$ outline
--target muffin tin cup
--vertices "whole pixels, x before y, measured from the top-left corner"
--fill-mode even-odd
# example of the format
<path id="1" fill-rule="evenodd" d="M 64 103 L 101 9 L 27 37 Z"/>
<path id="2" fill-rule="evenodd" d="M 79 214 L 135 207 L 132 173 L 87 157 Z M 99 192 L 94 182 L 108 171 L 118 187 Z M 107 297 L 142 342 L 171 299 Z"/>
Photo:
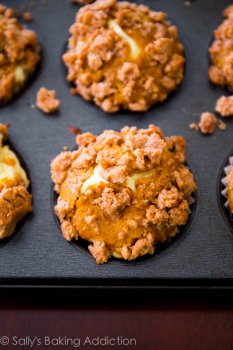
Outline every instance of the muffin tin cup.
<path id="1" fill-rule="evenodd" d="M 227 193 L 227 175 L 229 174 L 230 170 L 233 165 L 233 152 L 231 152 L 231 155 L 227 158 L 222 167 L 220 171 L 219 182 L 219 190 L 220 204 L 222 208 L 222 212 L 225 218 L 230 226 L 232 231 L 233 231 L 233 214 L 230 210 L 229 205 Z"/>
<path id="2" fill-rule="evenodd" d="M 42 33 L 43 57 L 42 66 L 32 84 L 16 99 L 1 109 L 2 122 L 12 124 L 12 138 L 17 148 L 25 158 L 30 169 L 33 190 L 34 212 L 32 218 L 23 218 L 24 227 L 16 230 L 16 239 L 0 251 L 0 286 L 61 287 L 80 288 L 84 287 L 159 288 L 233 288 L 233 248 L 232 222 L 229 218 L 229 210 L 223 206 L 226 201 L 219 190 L 225 188 L 221 181 L 225 174 L 216 179 L 219 166 L 232 147 L 232 137 L 233 125 L 230 120 L 224 133 L 219 133 L 207 139 L 189 129 L 189 124 L 195 121 L 203 111 L 213 108 L 215 100 L 219 97 L 221 89 L 210 84 L 208 80 L 208 48 L 213 31 L 222 20 L 221 11 L 229 4 L 231 0 L 220 0 L 193 1 L 190 7 L 185 6 L 184 2 L 179 0 L 161 0 L 157 1 L 147 0 L 142 2 L 154 10 L 166 12 L 169 18 L 178 28 L 180 38 L 185 48 L 186 62 L 184 78 L 177 91 L 161 104 L 156 105 L 145 113 L 135 113 L 123 111 L 113 114 L 104 113 L 92 103 L 86 102 L 79 96 L 71 96 L 65 76 L 65 67 L 61 59 L 61 55 L 68 37 L 68 31 L 74 21 L 76 12 L 79 8 L 64 0 L 49 0 L 45 2 L 37 1 L 33 10 L 33 22 L 29 25 L 37 34 Z M 125 125 L 145 128 L 150 124 L 159 125 L 166 135 L 182 135 L 187 141 L 187 159 L 195 176 L 199 188 L 195 196 L 195 203 L 191 205 L 191 214 L 186 225 L 180 228 L 180 234 L 161 251 L 157 250 L 154 255 L 129 262 L 112 259 L 107 264 L 97 265 L 85 247 L 78 246 L 79 242 L 75 242 L 75 248 L 62 238 L 59 223 L 52 215 L 55 200 L 49 173 L 50 162 L 64 146 L 72 147 L 73 139 L 67 131 L 69 125 L 78 127 L 84 132 L 99 134 L 106 129 L 120 130 Z M 30 107 L 36 101 L 36 94 L 41 86 L 51 89 L 56 89 L 57 95 L 61 102 L 58 115 L 49 117 Z M 3 4 L 14 7 L 20 6 L 16 0 L 2 0 Z M 221 170 L 228 164 L 231 153 Z M 140 4 L 142 0 L 128 0 Z M 28 0 L 22 0 L 22 4 L 26 4 Z"/>
<path id="3" fill-rule="evenodd" d="M 125 264 L 129 266 L 130 265 L 140 264 L 152 259 L 156 259 L 160 257 L 164 254 L 169 253 L 170 250 L 175 248 L 177 244 L 182 241 L 185 237 L 188 229 L 192 223 L 195 215 L 197 202 L 197 191 L 191 195 L 188 202 L 190 209 L 190 213 L 187 221 L 185 225 L 179 226 L 177 234 L 166 241 L 162 242 L 155 243 L 155 251 L 153 255 L 147 254 L 130 261 L 113 257 L 112 256 L 108 262 L 111 261 L 115 263 Z M 67 242 L 73 245 L 80 253 L 84 254 L 90 258 L 90 259 L 95 260 L 91 254 L 88 249 L 88 246 L 92 243 L 80 238 L 77 240 L 73 239 L 73 240 Z M 61 226 L 59 219 L 56 214 L 54 208 L 57 203 L 58 195 L 54 190 L 54 185 L 52 182 L 51 187 L 51 209 L 58 228 L 61 235 L 62 235 Z M 77 147 L 73 147 L 72 150 L 78 149 Z M 188 167 L 192 171 L 192 170 Z"/>

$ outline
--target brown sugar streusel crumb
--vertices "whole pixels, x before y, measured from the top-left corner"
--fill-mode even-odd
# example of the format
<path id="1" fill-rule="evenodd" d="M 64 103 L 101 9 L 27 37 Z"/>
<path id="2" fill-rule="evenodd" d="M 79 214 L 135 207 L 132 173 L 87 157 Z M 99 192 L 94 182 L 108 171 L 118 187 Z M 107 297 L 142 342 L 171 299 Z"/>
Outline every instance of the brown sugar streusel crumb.
<path id="1" fill-rule="evenodd" d="M 176 89 L 183 79 L 184 64 L 185 60 L 183 47 L 178 36 L 177 28 L 167 21 L 165 13 L 152 11 L 147 6 L 124 2 L 118 2 L 114 0 L 99 0 L 94 3 L 83 7 L 78 11 L 75 22 L 70 29 L 69 49 L 63 56 L 64 62 L 68 68 L 67 80 L 76 85 L 72 89 L 72 93 L 80 94 L 86 100 L 93 101 L 106 112 L 115 112 L 122 108 L 133 111 L 146 111 L 154 104 L 164 101 L 172 91 Z"/>
<path id="2" fill-rule="evenodd" d="M 223 117 L 233 117 L 233 96 L 227 96 L 229 97 L 223 96 L 219 98 L 216 103 L 215 110 L 217 112 Z"/>
<path id="3" fill-rule="evenodd" d="M 217 84 L 221 86 L 228 86 L 229 90 L 233 90 L 233 67 L 232 62 L 233 40 L 233 6 L 231 5 L 224 10 L 223 14 L 225 18 L 223 22 L 214 32 L 214 40 L 210 48 L 209 47 L 209 52 L 212 63 L 209 69 L 209 78 L 213 84 Z"/>
<path id="4" fill-rule="evenodd" d="M 220 120 L 219 119 L 218 128 L 222 131 L 224 131 L 226 128 L 226 124 Z"/>
<path id="5" fill-rule="evenodd" d="M 189 126 L 189 128 L 193 130 L 197 130 L 198 132 L 199 128 L 197 124 L 193 122 L 194 123 L 190 123 Z"/>
<path id="6" fill-rule="evenodd" d="M 37 94 L 36 105 L 41 111 L 47 114 L 53 113 L 57 111 L 60 105 L 60 101 L 57 99 L 56 98 L 56 91 L 54 90 L 49 90 L 43 87 L 41 88 L 40 88 Z"/>
<path id="7" fill-rule="evenodd" d="M 33 74 L 40 59 L 40 49 L 37 37 L 34 32 L 23 27 L 14 16 L 14 11 L 0 4 L 0 83 L 0 104 L 6 103 L 13 98 L 13 96 L 20 92 L 27 82 L 30 76 Z"/>
<path id="8" fill-rule="evenodd" d="M 196 189 L 196 185 L 193 175 L 185 164 L 185 153 L 186 143 L 181 136 L 165 137 L 161 129 L 151 124 L 148 129 L 138 129 L 134 127 L 125 127 L 119 132 L 111 130 L 106 130 L 98 136 L 88 133 L 77 135 L 76 140 L 79 149 L 72 151 L 62 151 L 51 163 L 51 174 L 58 197 L 55 210 L 61 224 L 62 233 L 65 239 L 69 240 L 81 238 L 89 242 L 89 250 L 99 264 L 106 262 L 112 256 L 128 260 L 132 260 L 145 254 L 153 254 L 157 242 L 164 242 L 178 233 L 178 226 L 186 224 L 190 211 L 189 203 L 192 194 Z"/>
<path id="9" fill-rule="evenodd" d="M 27 11 L 25 12 L 24 12 L 22 16 L 25 21 L 27 22 L 31 22 L 33 19 L 31 12 Z"/>
<path id="10" fill-rule="evenodd" d="M 199 131 L 204 134 L 213 134 L 215 131 L 217 126 L 219 130 L 224 131 L 226 128 L 226 124 L 215 116 L 215 115 L 209 112 L 205 112 L 201 114 L 200 120 L 198 124 L 193 122 L 189 124 L 189 128 L 193 130 Z"/>
<path id="11" fill-rule="evenodd" d="M 200 131 L 204 134 L 211 134 L 215 131 L 218 121 L 215 115 L 209 112 L 205 112 L 201 114 L 201 117 L 198 126 Z"/>
<path id="12" fill-rule="evenodd" d="M 17 224 L 26 214 L 32 211 L 32 199 L 28 189 L 29 181 L 25 172 L 21 166 L 17 157 L 13 151 L 4 143 L 7 141 L 8 133 L 8 126 L 4 124 L 0 124 L 0 162 L 1 168 L 0 191 L 0 239 L 10 236 L 14 231 Z"/>

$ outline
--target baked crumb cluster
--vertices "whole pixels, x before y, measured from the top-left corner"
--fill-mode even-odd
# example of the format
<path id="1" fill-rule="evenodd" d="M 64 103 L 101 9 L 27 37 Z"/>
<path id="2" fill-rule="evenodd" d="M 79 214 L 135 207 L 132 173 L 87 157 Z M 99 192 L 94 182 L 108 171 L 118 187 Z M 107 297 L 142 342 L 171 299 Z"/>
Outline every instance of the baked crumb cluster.
<path id="1" fill-rule="evenodd" d="M 10 236 L 14 231 L 17 223 L 25 215 L 32 210 L 32 201 L 31 196 L 27 189 L 29 185 L 29 181 L 25 172 L 21 166 L 17 157 L 14 152 L 10 149 L 8 145 L 4 145 L 4 143 L 7 139 L 8 135 L 8 126 L 0 123 L 0 239 Z"/>
<path id="2" fill-rule="evenodd" d="M 164 137 L 160 128 L 150 124 L 148 129 L 138 129 L 134 127 L 125 127 L 119 132 L 108 130 L 97 136 L 87 132 L 76 137 L 76 141 L 79 148 L 74 151 L 65 151 L 58 155 L 51 163 L 51 172 L 56 191 L 59 195 L 55 211 L 61 223 L 61 227 L 64 238 L 69 240 L 81 238 L 90 242 L 89 250 L 98 264 L 104 263 L 112 256 L 128 260 L 132 260 L 145 254 L 153 254 L 156 242 L 164 242 L 178 233 L 178 227 L 186 223 L 190 213 L 189 202 L 192 194 L 196 189 L 195 181 L 191 172 L 185 165 L 185 140 L 180 136 Z"/>
<path id="3" fill-rule="evenodd" d="M 233 165 L 232 165 L 228 175 L 227 178 L 227 193 L 229 205 L 230 210 L 233 215 Z"/>
<path id="4" fill-rule="evenodd" d="M 232 62 L 233 42 L 233 5 L 231 5 L 225 9 L 223 13 L 225 19 L 221 25 L 214 31 L 214 41 L 212 45 L 209 50 L 210 55 L 212 63 L 209 70 L 209 77 L 212 82 L 221 86 L 228 86 L 229 90 L 233 90 L 233 66 Z"/>
<path id="5" fill-rule="evenodd" d="M 56 98 L 56 91 L 54 90 L 49 90 L 44 87 L 41 87 L 38 92 L 37 94 L 36 105 L 41 111 L 47 114 L 53 113 L 57 111 L 60 105 L 60 101 Z"/>
<path id="6" fill-rule="evenodd" d="M 68 81 L 74 83 L 73 93 L 78 93 L 86 100 L 93 101 L 106 112 L 115 112 L 122 108 L 134 111 L 146 111 L 154 104 L 165 100 L 170 92 L 174 91 L 183 79 L 184 64 L 185 60 L 183 47 L 179 39 L 176 26 L 170 24 L 166 19 L 166 13 L 152 11 L 146 6 L 112 0 L 99 0 L 94 3 L 81 8 L 77 14 L 76 19 L 70 30 L 69 49 L 62 57 L 68 69 Z"/>
<path id="7" fill-rule="evenodd" d="M 21 26 L 17 19 L 13 17 L 14 11 L 0 4 L 0 104 L 7 102 L 24 87 L 28 79 L 33 73 L 40 58 L 39 50 L 40 50 L 36 34 L 32 31 Z"/>
<path id="8" fill-rule="evenodd" d="M 218 123 L 218 121 L 216 117 L 213 113 L 207 112 L 203 112 L 201 115 L 200 120 L 198 126 L 201 133 L 206 134 L 212 134 L 215 130 Z"/>
<path id="9" fill-rule="evenodd" d="M 217 112 L 223 117 L 233 117 L 233 96 L 222 96 L 217 100 L 215 108 L 216 112 Z"/>

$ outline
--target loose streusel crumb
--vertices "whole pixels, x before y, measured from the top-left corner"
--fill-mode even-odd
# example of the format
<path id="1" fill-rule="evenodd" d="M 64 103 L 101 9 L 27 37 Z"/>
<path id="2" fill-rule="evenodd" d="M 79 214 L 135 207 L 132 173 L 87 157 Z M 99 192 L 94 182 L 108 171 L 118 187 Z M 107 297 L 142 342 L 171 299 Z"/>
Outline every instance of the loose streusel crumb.
<path id="1" fill-rule="evenodd" d="M 223 117 L 233 117 L 233 96 L 227 96 L 229 97 L 223 96 L 219 98 L 216 103 L 215 110 L 217 112 Z"/>
<path id="2" fill-rule="evenodd" d="M 228 86 L 229 90 L 233 90 L 233 66 L 232 62 L 233 42 L 233 5 L 229 5 L 224 11 L 223 14 L 225 18 L 223 22 L 214 32 L 214 40 L 210 48 L 209 47 L 209 52 L 212 63 L 209 69 L 209 78 L 213 84 L 217 84 L 221 86 Z"/>
<path id="3" fill-rule="evenodd" d="M 205 112 L 201 114 L 201 117 L 198 126 L 201 133 L 206 134 L 211 134 L 215 131 L 218 121 L 215 115 L 209 112 Z"/>
<path id="4" fill-rule="evenodd" d="M 132 260 L 145 254 L 153 254 L 158 242 L 164 242 L 178 233 L 178 226 L 186 224 L 190 213 L 189 202 L 192 194 L 196 189 L 196 185 L 193 175 L 185 164 L 185 153 L 186 143 L 181 136 L 164 137 L 162 130 L 151 124 L 148 129 L 138 129 L 134 127 L 125 127 L 119 132 L 108 130 L 97 136 L 87 132 L 76 137 L 76 141 L 79 148 L 74 151 L 66 151 L 59 154 L 51 163 L 51 173 L 55 188 L 59 196 L 55 208 L 56 213 L 61 223 L 61 228 L 64 238 L 69 240 L 81 238 L 90 242 L 89 249 L 98 264 L 104 263 L 112 256 L 128 260 Z"/>
<path id="5" fill-rule="evenodd" d="M 75 22 L 70 29 L 69 49 L 62 57 L 68 69 L 68 80 L 77 86 L 72 89 L 72 93 L 80 94 L 86 100 L 93 101 L 106 112 L 115 112 L 122 108 L 134 111 L 147 111 L 152 105 L 165 100 L 172 91 L 176 90 L 183 78 L 184 64 L 185 60 L 183 46 L 179 40 L 177 27 L 168 22 L 165 13 L 152 11 L 147 6 L 113 0 L 99 0 L 94 3 L 83 7 L 78 11 Z"/>
<path id="6" fill-rule="evenodd" d="M 94 0 L 71 0 L 73 4 L 78 5 L 76 4 L 80 5 L 84 5 L 92 3 Z"/>
<path id="7" fill-rule="evenodd" d="M 15 95 L 21 91 L 26 84 L 30 76 L 33 74 L 40 59 L 40 49 L 37 37 L 34 32 L 23 27 L 14 16 L 14 11 L 0 4 L 0 104 L 5 103 L 12 99 Z"/>
<path id="8" fill-rule="evenodd" d="M 57 99 L 56 98 L 56 91 L 54 90 L 49 90 L 43 87 L 41 87 L 38 92 L 37 95 L 36 106 L 42 111 L 47 114 L 53 113 L 57 111 L 60 105 L 60 101 Z"/>
<path id="9" fill-rule="evenodd" d="M 27 11 L 25 12 L 24 12 L 22 16 L 25 21 L 27 22 L 31 22 L 33 19 L 31 12 Z"/>
<path id="10" fill-rule="evenodd" d="M 189 126 L 189 128 L 193 130 L 197 130 L 198 132 L 199 128 L 198 125 L 195 123 L 191 123 Z"/>
<path id="11" fill-rule="evenodd" d="M 226 128 L 226 124 L 223 122 L 219 120 L 218 127 L 221 131 L 224 131 Z"/>

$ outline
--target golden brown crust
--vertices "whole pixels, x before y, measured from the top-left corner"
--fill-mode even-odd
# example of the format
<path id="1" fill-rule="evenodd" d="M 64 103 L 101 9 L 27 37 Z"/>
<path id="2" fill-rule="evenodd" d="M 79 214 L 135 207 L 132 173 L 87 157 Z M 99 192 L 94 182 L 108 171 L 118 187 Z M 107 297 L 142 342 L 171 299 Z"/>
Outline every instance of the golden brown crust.
<path id="1" fill-rule="evenodd" d="M 214 40 L 210 48 L 209 47 L 209 52 L 212 63 L 209 69 L 209 78 L 212 83 L 222 86 L 228 86 L 229 90 L 233 90 L 233 69 L 232 62 L 233 40 L 233 6 L 231 5 L 225 9 L 223 14 L 225 18 L 223 22 L 214 32 Z"/>
<path id="2" fill-rule="evenodd" d="M 227 177 L 227 193 L 229 204 L 230 211 L 233 213 L 233 167 L 232 165 L 229 173 Z"/>
<path id="3" fill-rule="evenodd" d="M 41 87 L 38 92 L 37 95 L 36 106 L 43 112 L 47 114 L 53 113 L 57 111 L 60 105 L 60 102 L 57 98 L 56 100 L 56 91 L 54 90 L 49 90 L 43 87 Z"/>
<path id="4" fill-rule="evenodd" d="M 68 240 L 82 238 L 91 242 L 89 249 L 99 264 L 107 261 L 109 257 L 114 256 L 130 260 L 148 253 L 153 254 L 156 242 L 162 242 L 177 234 L 179 225 L 183 225 L 187 222 L 190 211 L 188 203 L 191 195 L 197 188 L 193 176 L 188 168 L 184 165 L 186 144 L 183 138 L 177 136 L 166 138 L 158 127 L 150 125 L 148 129 L 138 129 L 134 127 L 125 127 L 119 132 L 107 130 L 98 136 L 88 133 L 77 136 L 78 150 L 62 153 L 52 161 L 51 168 L 52 178 L 55 184 L 55 188 L 59 195 L 55 211 L 60 220 L 63 236 Z"/>
<path id="5" fill-rule="evenodd" d="M 77 86 L 71 91 L 79 94 L 86 100 L 93 101 L 106 112 L 116 112 L 121 108 L 133 111 L 146 111 L 154 104 L 165 100 L 170 92 L 175 90 L 183 79 L 184 57 L 183 47 L 179 40 L 176 27 L 167 22 L 165 13 L 155 12 L 143 5 L 138 5 L 126 2 L 118 2 L 114 0 L 99 0 L 80 9 L 76 17 L 76 21 L 70 29 L 71 36 L 69 42 L 69 48 L 63 57 L 65 63 L 68 68 L 68 80 Z"/>
<path id="6" fill-rule="evenodd" d="M 10 236 L 14 231 L 17 224 L 27 213 L 32 211 L 32 198 L 30 194 L 27 189 L 29 181 L 26 179 L 18 172 L 13 179 L 1 178 L 0 191 L 0 239 Z M 8 126 L 0 123 L 0 135 L 2 140 L 6 140 L 8 133 Z M 6 159 L 2 157 L 2 145 L 0 151 L 1 163 L 3 160 L 5 165 L 10 165 L 14 166 L 14 159 Z"/>
<path id="7" fill-rule="evenodd" d="M 13 17 L 13 11 L 1 5 L 0 6 L 0 104 L 7 102 L 24 87 L 28 79 L 33 73 L 40 58 L 39 52 L 40 50 L 36 34 L 33 31 L 23 28 L 16 18 Z"/>

